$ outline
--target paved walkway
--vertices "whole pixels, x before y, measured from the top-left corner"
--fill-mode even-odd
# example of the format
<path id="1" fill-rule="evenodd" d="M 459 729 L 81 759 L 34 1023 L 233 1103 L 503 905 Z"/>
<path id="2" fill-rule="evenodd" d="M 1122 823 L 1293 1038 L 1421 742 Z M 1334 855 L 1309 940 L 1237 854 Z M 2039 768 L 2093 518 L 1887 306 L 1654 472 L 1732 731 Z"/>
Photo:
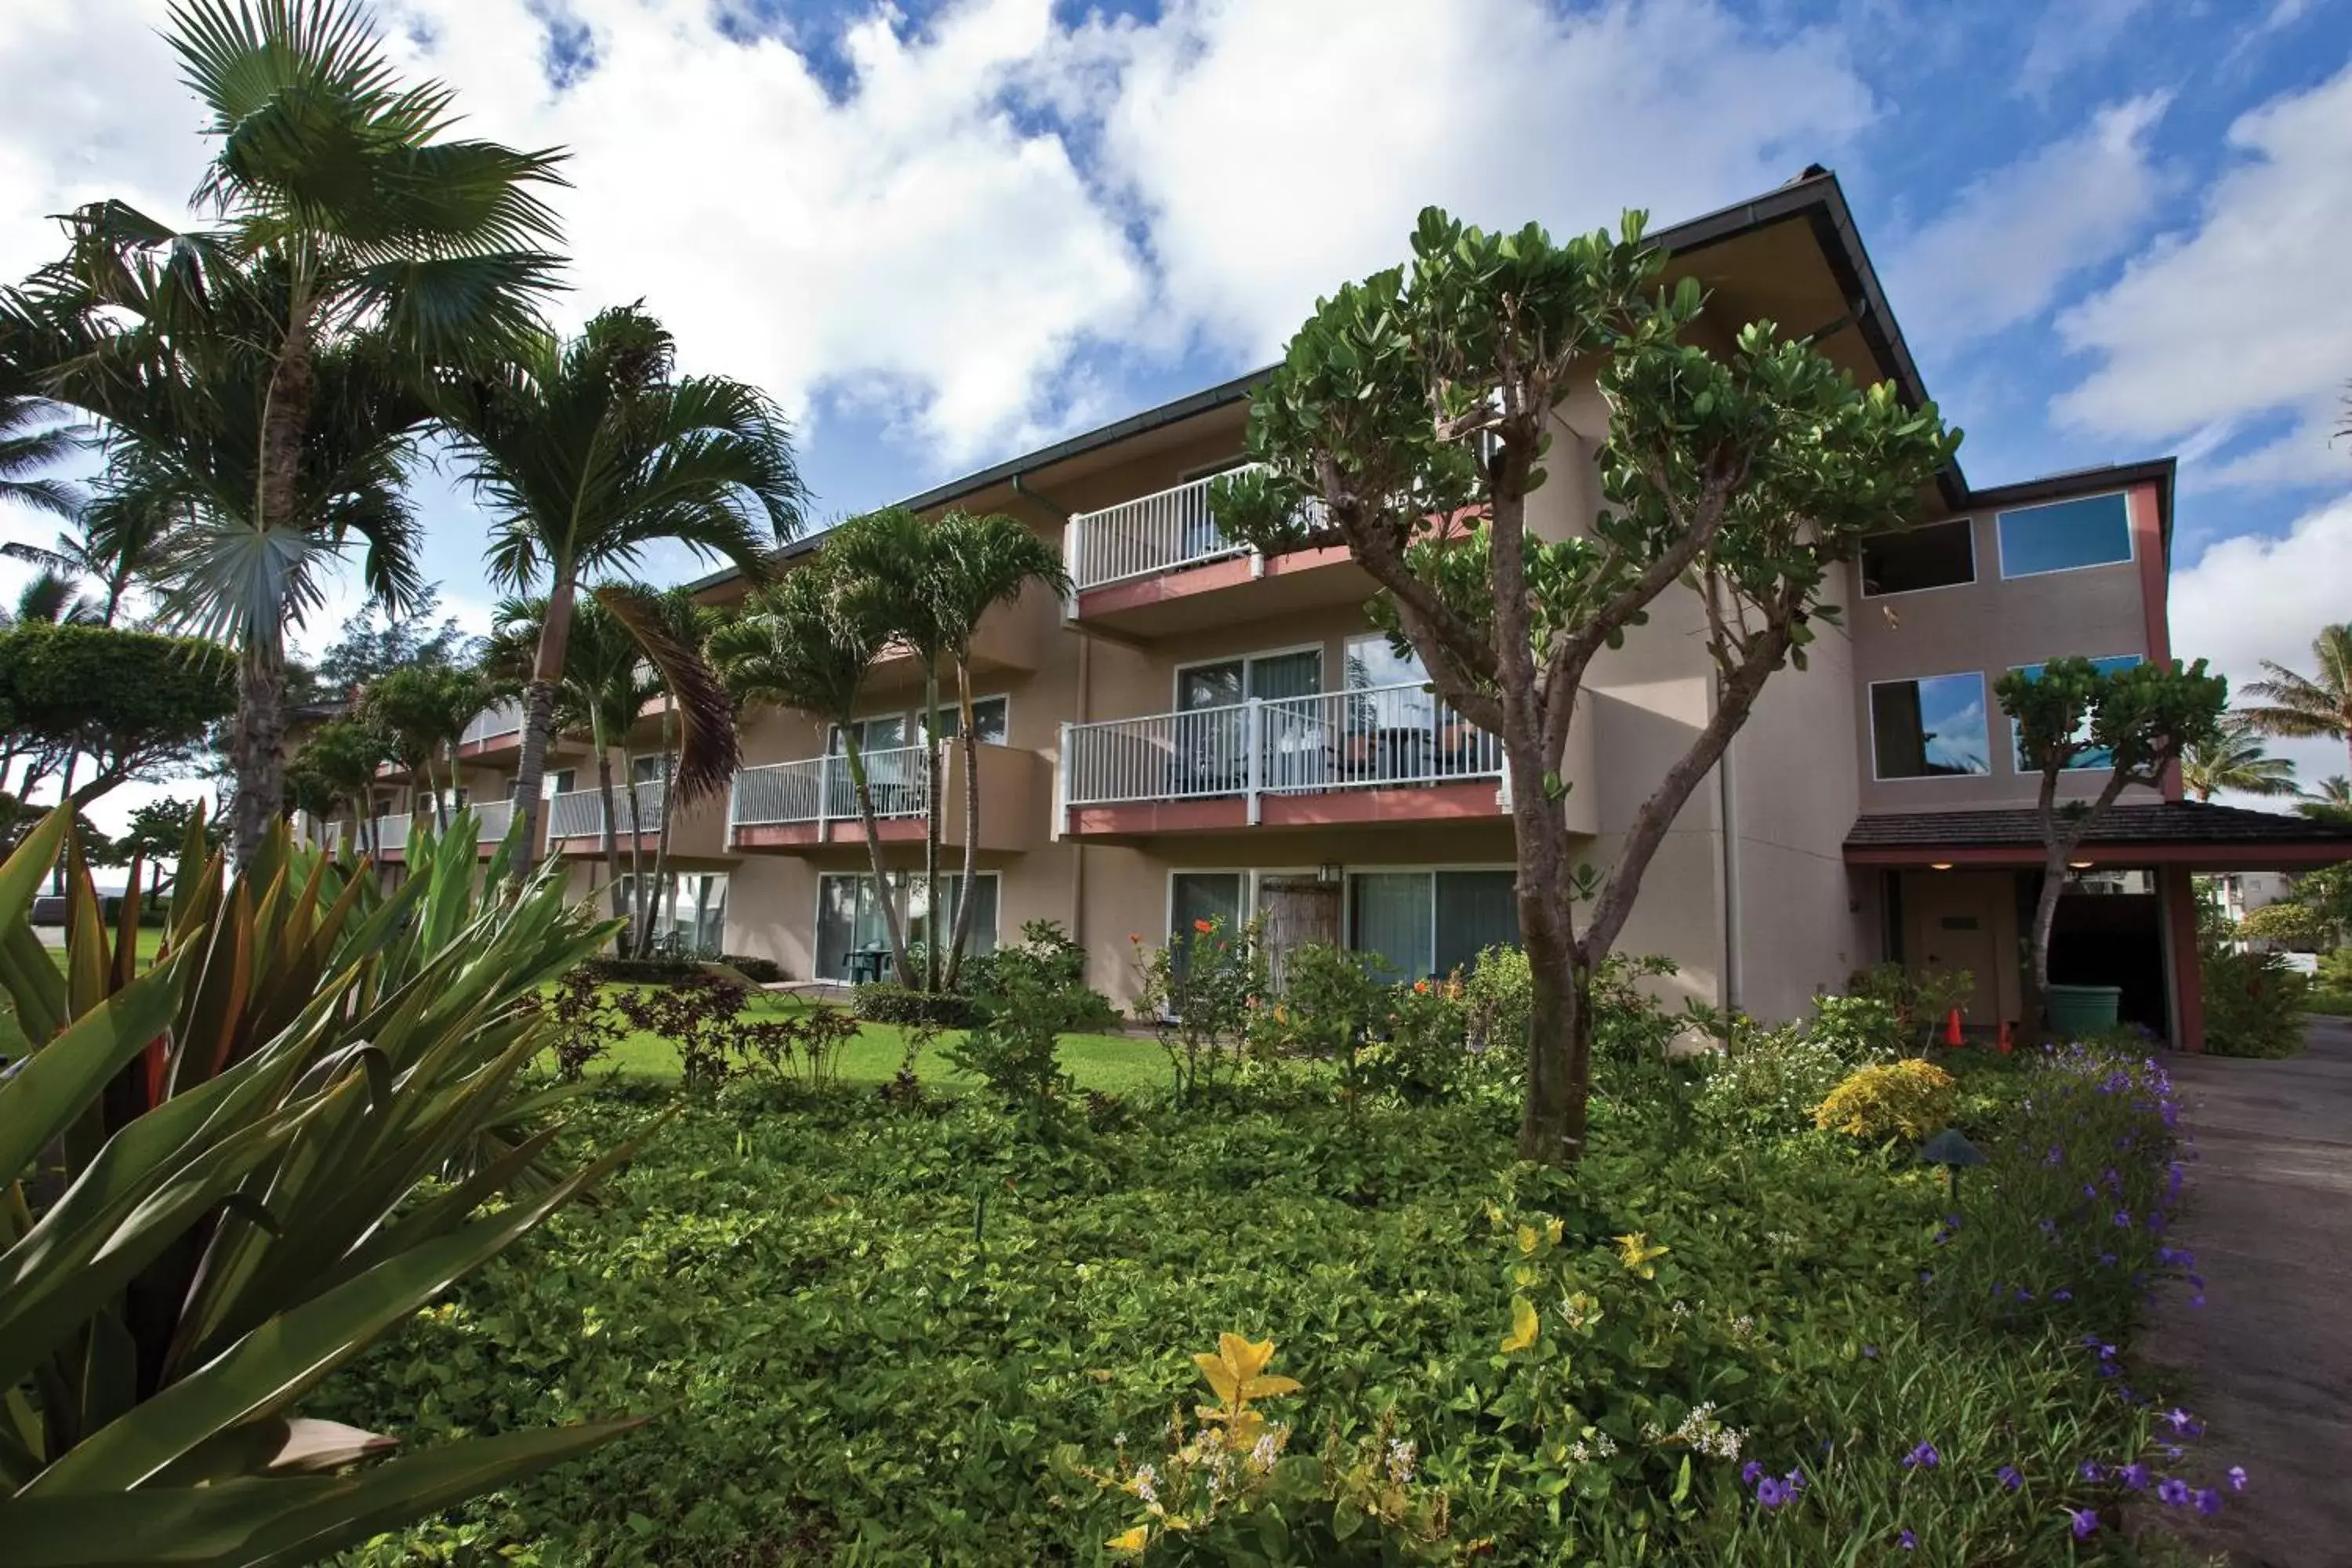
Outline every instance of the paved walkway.
<path id="1" fill-rule="evenodd" d="M 2152 1358 L 2184 1370 L 2181 1401 L 2210 1423 L 2203 1446 L 2215 1465 L 2242 1464 L 2252 1480 L 2218 1519 L 2189 1532 L 2198 1548 L 2230 1552 L 2235 1563 L 2270 1568 L 2352 1568 L 2352 1020 L 2313 1018 L 2305 1055 L 2277 1062 L 2179 1056 L 2167 1062 L 2187 1101 L 2184 1121 L 2198 1152 L 2179 1235 L 2206 1280 L 2206 1307 L 2191 1310 L 2184 1287 L 2164 1291 L 2148 1342 Z"/>

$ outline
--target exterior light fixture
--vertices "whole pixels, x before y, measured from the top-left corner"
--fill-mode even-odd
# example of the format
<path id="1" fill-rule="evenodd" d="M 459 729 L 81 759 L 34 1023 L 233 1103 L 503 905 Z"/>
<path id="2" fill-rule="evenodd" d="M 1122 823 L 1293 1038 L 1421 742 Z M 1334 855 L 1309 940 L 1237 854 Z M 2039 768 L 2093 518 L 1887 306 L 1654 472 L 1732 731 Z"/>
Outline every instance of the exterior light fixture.
<path id="1" fill-rule="evenodd" d="M 1337 863 L 1323 863 L 1318 868 L 1318 880 L 1325 883 L 1336 883 L 1341 880 L 1343 868 L 1341 865 Z"/>
<path id="2" fill-rule="evenodd" d="M 1939 871 L 1947 871 L 1953 868 L 1953 862 L 1932 862 L 1929 868 Z"/>
<path id="3" fill-rule="evenodd" d="M 2073 860 L 2068 862 L 2069 868 L 2077 870 L 2092 868 L 2094 862 L 2090 860 Z"/>

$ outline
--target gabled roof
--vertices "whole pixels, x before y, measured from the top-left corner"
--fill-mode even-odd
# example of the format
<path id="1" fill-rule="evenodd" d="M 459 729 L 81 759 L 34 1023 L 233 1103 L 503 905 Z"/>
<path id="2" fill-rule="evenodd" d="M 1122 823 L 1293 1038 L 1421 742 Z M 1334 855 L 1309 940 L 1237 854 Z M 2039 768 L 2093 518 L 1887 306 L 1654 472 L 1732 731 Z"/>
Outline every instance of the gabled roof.
<path id="1" fill-rule="evenodd" d="M 2120 864 L 2185 863 L 2239 870 L 2352 861 L 2352 829 L 2296 816 L 2185 801 L 2115 805 L 2103 815 L 2083 841 L 2084 855 Z M 2032 807 L 1874 814 L 1859 816 L 1843 844 L 1850 862 L 1915 866 L 1940 858 L 1958 864 L 2039 865 L 2043 850 L 2037 813 Z"/>

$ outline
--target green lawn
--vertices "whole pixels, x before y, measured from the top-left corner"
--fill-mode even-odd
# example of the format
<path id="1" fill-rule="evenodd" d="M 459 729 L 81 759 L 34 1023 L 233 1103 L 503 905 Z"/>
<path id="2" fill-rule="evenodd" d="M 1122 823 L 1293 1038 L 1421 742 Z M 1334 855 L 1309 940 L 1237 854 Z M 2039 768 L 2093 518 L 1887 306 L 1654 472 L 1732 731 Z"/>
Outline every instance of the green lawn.
<path id="1" fill-rule="evenodd" d="M 136 950 L 142 963 L 152 963 L 159 950 L 164 932 L 161 928 L 141 927 L 136 933 Z M 48 948 L 53 961 L 62 972 L 66 964 L 66 951 L 61 945 Z"/>
<path id="2" fill-rule="evenodd" d="M 1081 1089 L 1126 1094 L 1167 1084 L 1171 1076 L 1167 1061 L 1156 1041 L 1145 1037 L 1081 1034 L 1064 1037 L 1061 1060 Z M 898 1026 L 866 1023 L 845 1051 L 840 1069 L 845 1082 L 877 1085 L 891 1080 L 900 1068 L 908 1032 Z M 674 1044 L 652 1033 L 639 1032 L 625 1038 L 590 1073 L 650 1079 L 676 1079 L 680 1067 Z M 917 1075 L 929 1086 L 951 1089 L 971 1085 L 978 1080 L 954 1068 L 944 1059 L 943 1048 L 961 1037 L 961 1031 L 947 1031 L 916 1063 Z M 778 994 L 765 994 L 751 1005 L 755 1016 L 789 1016 L 821 1005 Z"/>

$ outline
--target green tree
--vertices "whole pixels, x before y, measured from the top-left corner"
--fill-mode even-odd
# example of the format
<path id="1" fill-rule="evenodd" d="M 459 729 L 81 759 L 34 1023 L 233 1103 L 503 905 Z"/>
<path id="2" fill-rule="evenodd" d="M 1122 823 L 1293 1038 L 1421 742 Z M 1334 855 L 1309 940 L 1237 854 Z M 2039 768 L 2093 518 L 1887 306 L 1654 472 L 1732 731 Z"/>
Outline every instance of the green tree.
<path id="1" fill-rule="evenodd" d="M 320 656 L 312 679 L 318 686 L 339 696 L 365 686 L 392 671 L 415 668 L 437 669 L 472 666 L 478 660 L 481 640 L 466 633 L 454 619 L 441 616 L 437 584 L 428 584 L 416 591 L 404 613 L 394 615 L 373 604 L 363 608 Z"/>
<path id="2" fill-rule="evenodd" d="M 98 864 L 128 868 L 142 863 L 150 873 L 147 893 L 150 901 L 158 901 L 173 882 L 182 855 L 193 831 L 206 855 L 220 849 L 226 842 L 225 826 L 198 802 L 185 797 L 170 796 L 148 802 L 132 810 L 123 833 L 107 841 L 101 852 L 90 857 Z"/>
<path id="3" fill-rule="evenodd" d="M 2029 931 L 2028 1016 L 2040 1022 L 2046 1004 L 2050 937 L 2067 868 L 2076 848 L 2128 786 L 2161 788 L 2167 769 L 2191 748 L 2216 741 L 2228 701 L 2228 684 L 2199 660 L 2193 665 L 2145 663 L 2108 674 L 2086 658 L 2071 657 L 2047 661 L 2038 671 L 2011 670 L 1995 684 L 1997 703 L 2018 726 L 2020 753 L 2039 779 L 2036 810 L 2045 853 L 2040 893 Z M 2106 769 L 2096 795 L 2089 800 L 2060 801 L 2060 785 L 2071 771 Z"/>
<path id="4" fill-rule="evenodd" d="M 910 988 L 916 984 L 904 930 L 884 867 L 877 825 L 856 722 L 863 686 L 881 644 L 874 627 L 844 618 L 837 583 L 839 559 L 827 551 L 750 598 L 740 614 L 713 629 L 709 639 L 709 656 L 739 705 L 765 703 L 802 713 L 839 733 L 898 984 Z"/>
<path id="5" fill-rule="evenodd" d="M 0 500 L 68 519 L 77 516 L 86 500 L 80 487 L 44 472 L 86 448 L 91 432 L 71 421 L 70 412 L 43 396 L 41 359 L 25 335 L 0 320 Z"/>
<path id="6" fill-rule="evenodd" d="M 79 813 L 127 782 L 168 777 L 204 752 L 209 731 L 233 709 L 233 667 L 215 647 L 200 641 L 95 625 L 35 621 L 0 632 L 0 714 L 5 718 L 6 741 L 0 753 L 0 786 L 21 801 L 53 776 L 60 780 L 60 794 Z M 87 759 L 91 770 L 74 783 L 66 772 L 74 759 Z M 25 772 L 11 779 L 6 771 L 19 762 Z"/>
<path id="7" fill-rule="evenodd" d="M 572 341 L 535 337 L 508 370 L 471 381 L 442 400 L 442 416 L 457 439 L 469 481 L 493 512 L 490 566 L 493 580 L 512 595 L 542 588 L 549 606 L 524 687 L 525 716 L 518 773 L 518 805 L 526 843 L 536 830 L 541 780 L 580 585 L 590 577 L 630 570 L 655 546 L 678 542 L 704 558 L 723 558 L 753 579 L 765 575 L 773 546 L 798 530 L 803 496 L 785 426 L 773 405 L 755 388 L 722 377 L 677 377 L 671 334 L 639 309 L 603 310 Z M 696 756 L 681 750 L 681 787 L 696 791 L 715 782 L 698 775 Z"/>
<path id="8" fill-rule="evenodd" d="M 155 535 L 112 515 L 116 497 L 105 490 L 75 514 L 72 530 L 59 532 L 49 546 L 14 541 L 0 544 L 0 557 L 29 563 L 70 584 L 80 578 L 95 578 L 104 588 L 104 596 L 92 618 L 103 626 L 115 626 L 131 584 L 148 576 L 155 563 Z"/>
<path id="9" fill-rule="evenodd" d="M 1748 718 L 1769 675 L 1802 657 L 1839 571 L 1864 534 L 1903 525 L 1956 443 L 1932 407 L 1906 408 L 1891 384 L 1859 390 L 1814 347 L 1761 321 L 1685 342 L 1704 303 L 1695 279 L 1664 294 L 1654 289 L 1666 258 L 1642 241 L 1643 219 L 1559 244 L 1538 227 L 1490 235 L 1427 209 L 1412 239 L 1412 262 L 1342 288 L 1320 303 L 1251 404 L 1247 450 L 1262 468 L 1220 483 L 1213 505 L 1227 532 L 1268 553 L 1315 544 L 1344 544 L 1382 592 L 1372 607 L 1396 642 L 1417 652 L 1438 695 L 1502 743 L 1517 846 L 1518 910 L 1534 992 L 1521 1154 L 1545 1163 L 1577 1158 L 1585 1147 L 1594 973 L 1621 934 L 1645 871 L 1678 813 Z M 1615 861 L 1597 881 L 1570 865 L 1561 762 L 1591 663 L 1684 583 L 1695 587 L 1717 693 L 1711 715 L 1636 813 Z M 1607 507 L 1567 539 L 1538 538 L 1528 529 L 1528 497 L 1543 483 L 1564 400 L 1596 377 L 1611 418 L 1597 460 Z M 1591 913 L 1580 935 L 1570 901 L 1572 878 L 1594 888 Z"/>
<path id="10" fill-rule="evenodd" d="M 292 793 L 309 808 L 323 801 L 322 816 L 331 817 L 338 807 L 349 805 L 352 813 L 352 845 L 360 853 L 380 855 L 383 847 L 377 834 L 373 808 L 381 767 L 396 759 L 393 739 L 379 724 L 361 716 L 348 716 L 328 721 L 313 731 L 288 764 L 289 775 L 299 775 Z"/>
<path id="11" fill-rule="evenodd" d="M 412 814 L 420 820 L 431 820 L 445 832 L 448 825 L 449 797 L 457 783 L 457 752 L 466 726 L 490 700 L 490 681 L 472 668 L 413 666 L 389 671 L 363 688 L 358 705 L 361 714 L 390 738 L 395 757 L 412 782 Z M 446 781 L 436 781 L 436 763 L 446 759 Z"/>
<path id="12" fill-rule="evenodd" d="M 447 136 L 452 95 L 437 83 L 400 83 L 354 0 L 176 0 L 169 27 L 214 153 L 194 198 L 212 223 L 179 233 L 118 201 L 79 209 L 69 220 L 71 248 L 32 290 L 33 314 L 68 331 L 43 390 L 98 416 L 133 444 L 133 479 L 194 510 L 177 536 L 167 608 L 183 628 L 228 634 L 239 648 L 239 715 L 230 740 L 236 785 L 232 838 L 242 858 L 278 815 L 282 793 L 284 630 L 316 605 L 321 562 L 356 533 L 369 543 L 368 585 L 397 605 L 415 585 L 412 531 L 391 475 L 421 414 L 398 406 L 436 367 L 478 363 L 523 340 L 555 279 L 557 222 L 538 191 L 554 182 L 562 155 Z M 236 462 L 216 461 L 225 442 L 246 447 Z"/>
<path id="13" fill-rule="evenodd" d="M 2241 710 L 2247 721 L 2259 731 L 2276 737 L 2294 739 L 2330 738 L 2341 741 L 2352 752 L 2352 622 L 2323 626 L 2311 644 L 2315 673 L 2308 676 L 2271 660 L 2261 661 L 2266 678 L 2247 683 L 2244 692 L 2260 701 Z"/>
<path id="14" fill-rule="evenodd" d="M 2295 807 L 2298 813 L 2315 820 L 2352 827 L 2352 779 L 2342 775 L 2331 775 L 2307 793 Z"/>
<path id="15" fill-rule="evenodd" d="M 1067 593 L 1070 581 L 1060 551 L 1013 518 L 1001 514 L 973 515 L 959 511 L 947 514 L 932 528 L 929 595 L 943 649 L 955 672 L 959 740 L 963 760 L 964 844 L 959 900 L 942 984 L 950 991 L 956 987 L 973 918 L 980 816 L 979 753 L 972 698 L 972 652 L 982 621 L 995 606 L 1011 605 L 1033 584 L 1057 597 Z M 932 925 L 935 933 L 940 920 L 933 904 Z"/>
<path id="16" fill-rule="evenodd" d="M 45 566 L 21 587 L 12 608 L 0 606 L 0 627 L 42 624 L 54 625 L 93 626 L 102 623 L 101 609 L 80 594 L 72 577 Z"/>
<path id="17" fill-rule="evenodd" d="M 2293 760 L 2268 756 L 2256 730 L 2242 715 L 2230 715 L 2212 737 L 2185 749 L 2181 756 L 2184 787 L 2202 803 L 2223 792 L 2271 797 L 2297 795 Z"/>

